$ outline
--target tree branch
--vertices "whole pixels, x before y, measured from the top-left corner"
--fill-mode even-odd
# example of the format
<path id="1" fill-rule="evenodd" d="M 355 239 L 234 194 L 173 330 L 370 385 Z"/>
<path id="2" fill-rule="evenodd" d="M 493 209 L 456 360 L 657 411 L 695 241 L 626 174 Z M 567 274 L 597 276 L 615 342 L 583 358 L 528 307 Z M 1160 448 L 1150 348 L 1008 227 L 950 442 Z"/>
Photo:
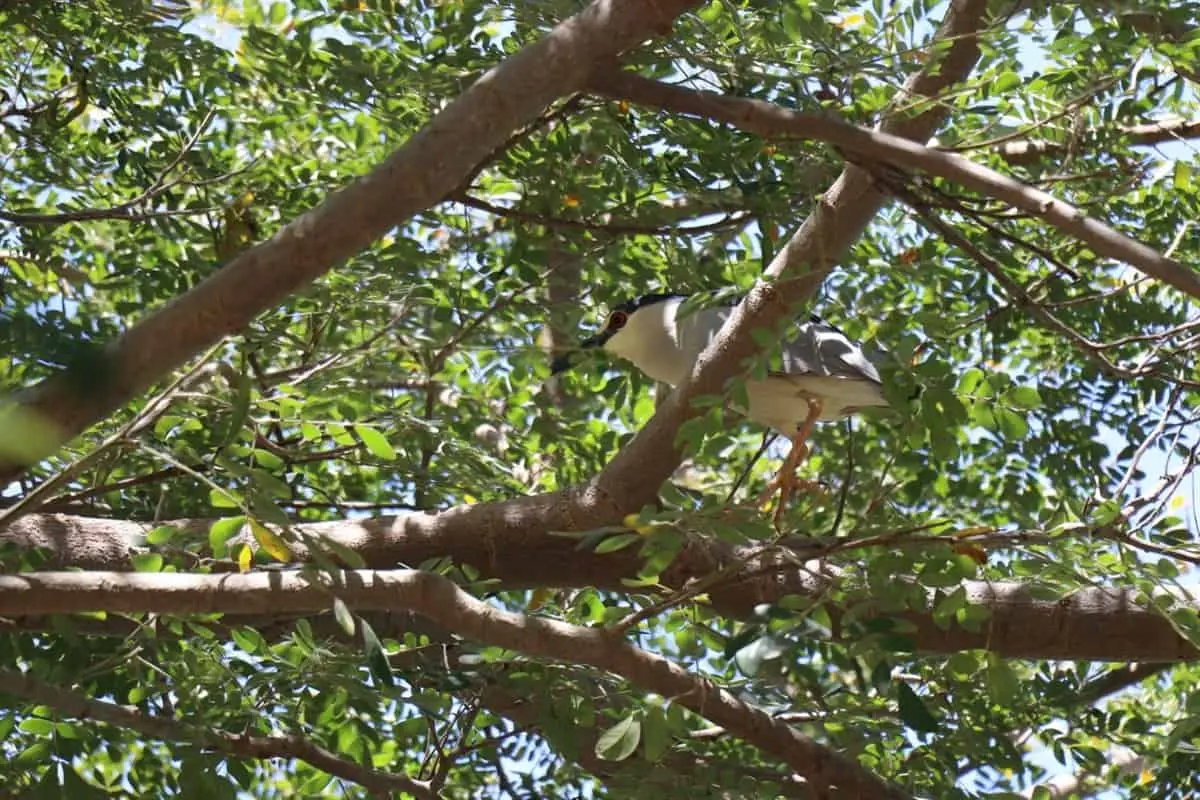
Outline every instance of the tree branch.
<path id="1" fill-rule="evenodd" d="M 421 800 L 435 800 L 439 796 L 426 784 L 403 775 L 383 772 L 359 765 L 299 736 L 262 736 L 230 733 L 185 724 L 176 720 L 149 714 L 137 708 L 94 699 L 43 681 L 31 675 L 0 668 L 0 691 L 36 704 L 48 706 L 69 717 L 96 720 L 161 740 L 192 743 L 240 758 L 253 759 L 285 758 L 302 760 L 330 774 L 358 784 L 375 792 L 406 792 Z"/>
<path id="2" fill-rule="evenodd" d="M 1001 201 L 1037 217 L 1088 245 L 1096 254 L 1121 261 L 1193 297 L 1200 299 L 1200 275 L 1182 264 L 1088 216 L 1084 212 L 1046 193 L 1000 174 L 961 156 L 945 152 L 882 131 L 872 131 L 823 115 L 794 112 L 763 101 L 728 96 L 671 85 L 627 73 L 609 70 L 592 75 L 587 88 L 596 93 L 674 112 L 720 120 L 746 131 L 769 137 L 790 136 L 829 142 L 857 158 L 887 164 L 903 171 L 915 169 L 949 180 Z"/>
<path id="3" fill-rule="evenodd" d="M 638 648 L 606 631 L 501 610 L 471 596 L 447 578 L 430 573 L 407 570 L 384 571 L 348 570 L 333 574 L 307 575 L 296 572 L 217 575 L 152 573 L 30 573 L 0 576 L 0 615 L 20 616 L 22 606 L 31 600 L 63 612 L 83 609 L 125 612 L 157 606 L 160 613 L 207 612 L 276 613 L 309 612 L 327 609 L 334 594 L 352 607 L 415 611 L 448 629 L 479 642 L 573 663 L 585 663 L 611 672 L 686 707 L 786 763 L 816 787 L 839 787 L 851 796 L 865 798 L 909 798 L 907 793 L 886 783 L 851 760 L 804 735 L 705 678 L 691 674 L 684 667 Z M 6 674 L 10 680 L 17 674 L 0 672 L 0 690 Z"/>
<path id="4" fill-rule="evenodd" d="M 1200 138 L 1200 120 L 1186 119 L 1170 119 L 1155 122 L 1116 127 L 1115 135 L 1131 145 L 1148 146 Z M 996 150 L 1006 162 L 1015 165 L 1024 165 L 1037 162 L 1067 151 L 1067 144 L 1033 139 L 1019 139 L 1003 143 Z M 966 146 L 965 150 L 974 149 Z"/>
<path id="5" fill-rule="evenodd" d="M 193 355 L 242 328 L 258 315 L 370 244 L 391 228 L 449 194 L 516 129 L 536 118 L 551 101 L 578 88 L 597 62 L 614 57 L 651 36 L 667 33 L 674 18 L 697 0 L 598 0 L 523 51 L 484 75 L 371 173 L 328 198 L 322 205 L 292 221 L 269 241 L 245 251 L 214 275 L 139 323 L 106 348 L 106 381 L 81 388 L 77 377 L 65 372 L 36 386 L 18 399 L 22 406 L 56 429 L 63 442 L 131 399 Z M 8 483 L 30 464 L 0 458 L 0 483 Z"/>
<path id="6" fill-rule="evenodd" d="M 367 567 L 384 569 L 445 557 L 473 567 L 505 589 L 541 587 L 596 588 L 627 593 L 626 579 L 635 577 L 642 565 L 633 547 L 600 556 L 578 549 L 576 539 L 549 534 L 572 522 L 568 516 L 557 529 L 538 515 L 522 518 L 528 507 L 542 511 L 542 498 L 454 508 L 437 514 L 418 512 L 361 520 L 292 525 L 297 536 L 331 540 L 358 553 Z M 1023 583 L 970 581 L 963 584 L 969 603 L 988 607 L 991 617 L 980 630 L 938 625 L 929 614 L 910 612 L 902 616 L 914 628 L 908 635 L 918 651 L 943 653 L 978 648 L 1010 657 L 1153 662 L 1173 662 L 1200 659 L 1200 655 L 1160 613 L 1137 604 L 1135 590 L 1088 588 L 1056 600 L 1037 600 Z M 131 571 L 131 557 L 144 548 L 144 536 L 161 523 L 181 529 L 171 542 L 205 541 L 213 520 L 197 519 L 150 523 L 34 513 L 0 531 L 0 543 L 9 542 L 23 549 L 40 548 L 48 554 L 50 568 Z M 830 579 L 791 566 L 758 560 L 732 579 L 707 591 L 714 611 L 727 616 L 749 618 L 758 604 L 777 602 L 786 595 L 821 597 Z M 661 576 L 663 586 L 682 587 L 744 559 L 744 548 L 689 536 L 680 554 Z M 45 607 L 40 600 L 26 599 L 23 614 L 44 614 L 64 610 Z M 301 541 L 289 543 L 293 556 L 301 563 L 310 557 Z M 0 603 L 10 602 L 7 591 L 0 590 Z M 277 614 L 273 608 L 243 613 Z"/>

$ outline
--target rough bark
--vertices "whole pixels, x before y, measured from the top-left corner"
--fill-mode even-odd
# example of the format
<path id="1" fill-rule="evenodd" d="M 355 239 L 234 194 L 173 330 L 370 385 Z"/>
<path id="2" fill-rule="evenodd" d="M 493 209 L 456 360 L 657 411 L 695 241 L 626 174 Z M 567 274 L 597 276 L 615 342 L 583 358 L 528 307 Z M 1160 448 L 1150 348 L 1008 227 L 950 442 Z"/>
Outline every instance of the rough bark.
<path id="1" fill-rule="evenodd" d="M 628 593 L 624 580 L 635 576 L 640 564 L 634 547 L 599 556 L 579 549 L 575 539 L 552 535 L 553 527 L 542 528 L 504 517 L 505 504 L 492 504 L 490 513 L 480 514 L 484 506 L 459 507 L 437 515 L 419 512 L 360 521 L 320 523 L 296 526 L 296 532 L 329 539 L 357 552 L 369 568 L 387 569 L 446 556 L 499 581 L 498 588 L 580 588 L 590 586 Z M 914 628 L 908 635 L 917 651 L 944 653 L 980 648 L 1008 657 L 1110 661 L 1167 662 L 1194 660 L 1199 654 L 1161 614 L 1137 602 L 1134 590 L 1088 588 L 1056 600 L 1038 599 L 1021 583 L 976 581 L 964 584 L 968 602 L 989 608 L 991 620 L 978 630 L 936 625 L 931 615 L 910 611 L 901 616 Z M 127 572 L 151 524 L 61 515 L 29 515 L 0 532 L 0 542 L 46 551 L 51 568 Z M 787 595 L 819 597 L 833 578 L 782 565 L 763 573 L 763 563 L 750 561 L 743 572 L 708 592 L 712 607 L 721 614 L 746 618 L 758 604 L 775 602 Z M 692 538 L 661 578 L 665 586 L 680 587 L 744 559 L 747 551 L 726 544 Z M 0 613 L 21 616 L 70 612 L 105 599 L 31 591 L 37 583 L 21 583 L 25 576 L 12 576 L 0 585 Z M 203 540 L 212 520 L 178 520 L 184 542 L 190 536 Z M 108 578 L 79 573 L 72 592 L 99 591 Z M 284 614 L 285 608 L 269 605 L 257 610 L 237 604 L 227 610 L 240 614 Z M 149 605 L 141 610 L 168 613 L 167 600 L 149 593 L 138 595 Z M 359 609 L 388 609 L 364 594 Z M 305 548 L 297 542 L 290 547 L 298 561 L 308 557 Z M 881 608 L 871 610 L 868 616 L 894 616 Z"/>

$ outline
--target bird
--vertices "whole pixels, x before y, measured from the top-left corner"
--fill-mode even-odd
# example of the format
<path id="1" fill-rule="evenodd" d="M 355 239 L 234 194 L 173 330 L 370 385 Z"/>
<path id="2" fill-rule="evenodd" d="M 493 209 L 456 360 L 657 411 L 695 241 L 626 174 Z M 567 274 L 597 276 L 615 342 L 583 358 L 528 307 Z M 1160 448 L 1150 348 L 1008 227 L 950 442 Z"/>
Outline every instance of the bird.
<path id="1" fill-rule="evenodd" d="M 807 484 L 795 474 L 810 452 L 807 442 L 816 423 L 848 417 L 864 409 L 890 407 L 878 369 L 859 344 L 815 313 L 796 323 L 795 338 L 783 343 L 780 369 L 770 369 L 764 378 L 746 380 L 748 408 L 738 410 L 751 420 L 780 432 L 790 439 L 791 447 L 782 465 L 758 500 L 760 506 L 779 493 L 774 516 L 776 522 L 798 486 Z M 597 348 L 630 362 L 653 380 L 676 386 L 688 377 L 699 355 L 717 335 L 741 299 L 685 310 L 690 295 L 665 292 L 640 295 L 612 307 L 601 330 L 580 342 L 578 350 L 561 355 L 551 365 L 551 373 L 557 375 L 572 367 L 577 352 Z"/>

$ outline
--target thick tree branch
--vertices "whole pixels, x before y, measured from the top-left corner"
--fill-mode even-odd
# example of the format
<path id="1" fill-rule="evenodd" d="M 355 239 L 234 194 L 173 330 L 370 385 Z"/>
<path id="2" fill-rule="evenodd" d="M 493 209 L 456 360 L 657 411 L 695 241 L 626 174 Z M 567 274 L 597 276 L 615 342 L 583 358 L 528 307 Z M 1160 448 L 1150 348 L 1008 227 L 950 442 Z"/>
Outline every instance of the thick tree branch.
<path id="1" fill-rule="evenodd" d="M 299 736 L 262 736 L 243 733 L 237 734 L 189 725 L 175 720 L 147 713 L 137 708 L 94 699 L 43 681 L 31 675 L 0 668 L 0 692 L 36 704 L 49 706 L 67 717 L 96 720 L 159 740 L 184 742 L 210 748 L 239 758 L 256 759 L 284 758 L 302 760 L 330 774 L 358 784 L 375 792 L 406 792 L 421 800 L 435 800 L 439 795 L 426 784 L 403 775 L 383 772 L 359 765 Z"/>
<path id="2" fill-rule="evenodd" d="M 1084 212 L 1040 190 L 1027 186 L 963 157 L 880 131 L 872 131 L 823 115 L 794 112 L 767 102 L 678 87 L 615 70 L 594 73 L 587 88 L 600 94 L 674 112 L 720 120 L 747 131 L 768 137 L 798 137 L 831 143 L 856 158 L 890 165 L 904 171 L 915 169 L 935 175 L 1000 200 L 1037 217 L 1088 245 L 1096 254 L 1121 261 L 1193 297 L 1200 299 L 1200 274 L 1180 263 L 1088 216 Z"/>
<path id="3" fill-rule="evenodd" d="M 297 572 L 217 575 L 150 573 L 34 573 L 0 576 L 0 615 L 20 616 L 22 604 L 35 599 L 60 611 L 90 609 L 125 613 L 157 605 L 162 613 L 214 612 L 265 613 L 310 613 L 327 608 L 335 594 L 352 607 L 385 610 L 410 609 L 457 633 L 483 643 L 573 663 L 584 663 L 613 673 L 694 711 L 787 764 L 816 787 L 838 787 L 857 798 L 907 798 L 907 793 L 886 784 L 854 762 L 803 735 L 713 683 L 664 658 L 642 650 L 600 628 L 590 628 L 504 611 L 471 596 L 445 577 L 412 570 L 382 572 L 346 570 L 333 577 L 324 572 L 319 578 Z"/>
<path id="4" fill-rule="evenodd" d="M 399 564 L 417 565 L 431 558 L 448 557 L 499 581 L 499 588 L 583 588 L 589 586 L 624 593 L 629 591 L 623 580 L 636 576 L 641 564 L 634 547 L 599 556 L 579 549 L 574 539 L 551 535 L 533 520 L 477 513 L 485 504 L 435 513 L 418 512 L 354 521 L 293 525 L 295 533 L 330 540 L 356 551 L 368 567 L 387 569 Z M 1193 660 L 1200 655 L 1161 614 L 1137 604 L 1135 590 L 1088 588 L 1056 600 L 1036 600 L 1022 583 L 973 581 L 963 584 L 968 602 L 988 608 L 991 620 L 978 630 L 936 624 L 930 615 L 910 611 L 903 618 L 914 627 L 909 636 L 918 651 L 947 653 L 968 649 L 987 649 L 1006 657 L 1075 659 L 1105 661 L 1171 662 Z M 131 571 L 131 556 L 144 548 L 144 537 L 155 524 L 37 513 L 21 519 L 0 532 L 0 543 L 45 550 L 54 569 Z M 758 604 L 777 602 L 787 594 L 818 598 L 827 588 L 827 579 L 785 564 L 766 564 L 754 560 L 732 580 L 707 591 L 714 610 L 727 616 L 750 617 Z M 744 551 L 726 543 L 689 538 L 681 553 L 660 578 L 664 586 L 683 587 L 744 559 Z M 210 519 L 173 521 L 182 531 L 174 541 L 206 540 Z M 65 611 L 32 596 L 22 602 L 23 614 L 45 614 Z M 294 557 L 303 562 L 308 556 L 301 542 L 290 544 Z M 498 513 L 521 506 L 521 500 L 510 504 L 490 504 Z M 0 590 L 0 603 L 11 601 L 6 590 Z M 503 541 L 493 538 L 496 529 L 503 529 Z M 260 613 L 279 613 L 269 607 Z"/>
<path id="5" fill-rule="evenodd" d="M 696 2 L 692 0 L 597 0 L 531 46 L 481 77 L 373 172 L 331 196 L 317 208 L 292 221 L 269 241 L 246 251 L 207 280 L 134 326 L 105 350 L 106 381 L 81 388 L 78 377 L 65 373 L 42 383 L 18 399 L 23 407 L 54 428 L 65 441 L 134 397 L 202 349 L 239 330 L 258 315 L 370 244 L 387 230 L 448 195 L 517 128 L 532 121 L 553 100 L 578 88 L 597 62 L 614 57 L 651 36 L 668 32 L 673 19 Z M 0 461 L 0 483 L 7 483 L 29 464 Z"/>

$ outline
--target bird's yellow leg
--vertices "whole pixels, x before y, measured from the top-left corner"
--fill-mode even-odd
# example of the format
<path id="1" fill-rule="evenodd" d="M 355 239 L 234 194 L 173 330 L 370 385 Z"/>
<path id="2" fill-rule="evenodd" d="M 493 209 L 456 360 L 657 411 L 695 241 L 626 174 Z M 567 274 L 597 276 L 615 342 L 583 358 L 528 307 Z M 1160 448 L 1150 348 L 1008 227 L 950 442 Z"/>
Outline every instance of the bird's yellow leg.
<path id="1" fill-rule="evenodd" d="M 778 501 L 773 514 L 773 519 L 777 527 L 782 512 L 789 502 L 797 487 L 806 488 L 810 486 L 810 482 L 798 479 L 796 471 L 806 458 L 810 451 L 806 441 L 822 411 L 822 405 L 817 401 L 811 399 L 807 416 L 791 439 L 791 448 L 781 467 L 759 498 L 758 505 L 763 506 L 778 492 Z"/>

